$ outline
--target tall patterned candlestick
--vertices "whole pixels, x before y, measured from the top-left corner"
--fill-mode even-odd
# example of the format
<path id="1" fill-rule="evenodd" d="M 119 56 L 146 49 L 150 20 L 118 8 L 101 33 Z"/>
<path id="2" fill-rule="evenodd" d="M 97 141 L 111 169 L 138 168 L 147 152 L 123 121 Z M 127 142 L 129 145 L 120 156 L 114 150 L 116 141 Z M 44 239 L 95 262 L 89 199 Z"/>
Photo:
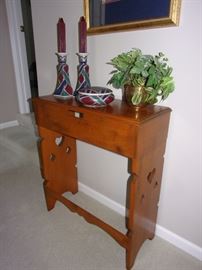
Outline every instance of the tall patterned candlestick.
<path id="1" fill-rule="evenodd" d="M 89 67 L 87 63 L 87 55 L 88 57 L 87 50 L 87 29 L 86 22 L 84 17 L 81 17 L 79 23 L 79 53 L 77 53 L 79 60 L 79 65 L 77 66 L 77 70 L 78 76 L 76 88 L 74 93 L 75 97 L 79 89 L 90 87 L 89 71 Z"/>
<path id="2" fill-rule="evenodd" d="M 57 80 L 56 87 L 54 92 L 54 96 L 59 98 L 63 98 L 64 99 L 69 97 L 73 95 L 73 89 L 72 89 L 69 77 L 69 68 L 67 64 L 66 65 L 66 60 L 67 54 L 65 53 L 56 53 L 57 57 L 58 57 L 57 74 Z"/>
<path id="3" fill-rule="evenodd" d="M 84 88 L 87 88 L 91 86 L 89 76 L 89 66 L 87 64 L 87 53 L 77 53 L 79 60 L 79 65 L 77 66 L 77 70 L 78 76 L 76 88 L 74 92 L 75 97 L 77 93 L 80 89 Z"/>
<path id="4" fill-rule="evenodd" d="M 66 53 L 66 45 L 65 28 L 65 24 L 62 18 L 60 18 L 57 25 L 58 48 L 58 52 L 56 54 L 58 58 L 57 73 L 57 80 L 56 87 L 54 92 L 54 96 L 56 97 L 65 99 L 66 98 L 73 95 L 73 89 L 72 89 L 69 77 L 69 68 L 67 64 L 66 63 L 67 54 Z"/>

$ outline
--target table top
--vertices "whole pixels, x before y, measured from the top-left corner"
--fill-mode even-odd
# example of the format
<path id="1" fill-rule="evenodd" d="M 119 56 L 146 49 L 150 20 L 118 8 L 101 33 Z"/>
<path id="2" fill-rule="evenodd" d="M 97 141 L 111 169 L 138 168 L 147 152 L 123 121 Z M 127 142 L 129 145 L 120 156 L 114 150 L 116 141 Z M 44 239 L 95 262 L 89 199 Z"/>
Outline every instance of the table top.
<path id="1" fill-rule="evenodd" d="M 85 113 L 86 112 L 92 112 L 92 110 L 94 114 L 106 114 L 107 117 L 122 118 L 123 118 L 123 120 L 136 122 L 136 124 L 139 124 L 152 119 L 153 118 L 157 117 L 161 114 L 167 113 L 171 111 L 171 109 L 167 107 L 155 105 L 148 105 L 144 107 L 141 108 L 137 111 L 135 106 L 131 106 L 129 105 L 125 102 L 121 100 L 116 99 L 111 103 L 104 107 L 92 107 L 85 107 L 77 102 L 74 97 L 70 97 L 66 99 L 65 100 L 56 98 L 52 95 L 47 95 L 49 96 L 43 96 L 36 98 L 32 99 L 38 99 L 42 102 L 46 102 L 51 103 L 56 106 L 68 106 L 68 109 L 77 112 Z"/>

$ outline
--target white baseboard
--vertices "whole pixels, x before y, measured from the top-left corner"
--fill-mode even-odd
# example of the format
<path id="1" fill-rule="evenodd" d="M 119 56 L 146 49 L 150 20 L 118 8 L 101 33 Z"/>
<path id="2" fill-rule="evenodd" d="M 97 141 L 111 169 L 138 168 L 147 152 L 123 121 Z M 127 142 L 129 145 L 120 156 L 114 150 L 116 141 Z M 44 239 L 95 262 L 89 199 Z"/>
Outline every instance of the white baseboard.
<path id="1" fill-rule="evenodd" d="M 16 120 L 12 121 L 6 122 L 3 123 L 0 123 L 0 130 L 6 128 L 17 126 L 19 125 L 18 121 Z"/>
<path id="2" fill-rule="evenodd" d="M 80 182 L 79 183 L 79 190 L 98 201 L 104 205 L 115 211 L 121 215 L 125 216 L 125 207 L 118 203 L 112 200 L 100 193 L 85 185 Z"/>
<path id="3" fill-rule="evenodd" d="M 180 249 L 191 255 L 196 258 L 202 261 L 202 248 L 185 239 L 174 233 L 157 224 L 156 227 L 156 235 L 167 241 L 175 246 Z"/>
<path id="4" fill-rule="evenodd" d="M 194 244 L 174 233 L 157 224 L 156 229 L 156 235 L 167 241 L 175 246 L 196 258 L 202 261 L 202 248 Z M 80 182 L 79 183 L 79 190 L 98 201 L 104 205 L 110 208 L 115 211 L 121 215 L 125 216 L 125 207 L 122 205 L 112 200 L 100 193 L 87 186 Z"/>

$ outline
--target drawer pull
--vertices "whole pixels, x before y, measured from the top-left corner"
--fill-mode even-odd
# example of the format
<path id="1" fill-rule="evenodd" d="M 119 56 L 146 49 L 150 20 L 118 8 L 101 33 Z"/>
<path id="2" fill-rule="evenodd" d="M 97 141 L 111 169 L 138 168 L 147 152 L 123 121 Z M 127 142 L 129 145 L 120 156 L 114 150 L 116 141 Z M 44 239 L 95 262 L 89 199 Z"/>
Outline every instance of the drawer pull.
<path id="1" fill-rule="evenodd" d="M 59 136 L 61 137 L 56 137 L 55 139 L 55 143 L 58 147 L 59 146 L 62 144 L 63 140 L 63 136 Z"/>
<path id="2" fill-rule="evenodd" d="M 66 149 L 66 153 L 69 154 L 71 151 L 71 147 L 68 146 Z"/>
<path id="3" fill-rule="evenodd" d="M 49 157 L 50 160 L 53 161 L 57 158 L 56 157 L 52 152 Z"/>
<path id="4" fill-rule="evenodd" d="M 82 113 L 78 112 L 74 112 L 74 117 L 77 118 L 82 118 Z"/>

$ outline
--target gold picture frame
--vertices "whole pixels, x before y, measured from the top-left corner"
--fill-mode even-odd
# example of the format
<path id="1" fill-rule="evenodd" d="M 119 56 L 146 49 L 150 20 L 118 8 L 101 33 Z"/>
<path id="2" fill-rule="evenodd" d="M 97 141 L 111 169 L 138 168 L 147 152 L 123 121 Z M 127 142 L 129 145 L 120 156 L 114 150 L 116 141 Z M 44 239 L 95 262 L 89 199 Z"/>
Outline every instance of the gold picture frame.
<path id="1" fill-rule="evenodd" d="M 124 0 L 83 0 L 84 6 L 84 15 L 86 19 L 87 25 L 87 31 L 88 35 L 100 34 L 118 31 L 125 31 L 139 29 L 147 28 L 162 27 L 171 26 L 175 26 L 179 25 L 180 12 L 181 4 L 181 0 L 163 0 L 159 1 L 163 4 L 166 3 L 168 7 L 166 11 L 168 15 L 161 17 L 154 17 L 151 13 L 151 19 L 147 13 L 147 19 L 136 19 L 124 22 L 112 23 L 108 24 L 102 22 L 102 24 L 92 25 L 92 18 L 101 17 L 98 13 L 98 9 L 97 8 L 92 11 L 92 2 L 102 6 L 108 4 L 110 4 L 114 6 L 124 2 Z M 137 2 L 137 4 L 141 2 L 137 0 L 130 0 L 133 5 Z M 120 18 L 118 13 L 114 15 L 116 18 Z M 121 16 L 123 13 L 121 11 Z M 150 4 L 152 1 L 150 0 Z M 130 11 L 130 6 L 129 9 Z"/>

